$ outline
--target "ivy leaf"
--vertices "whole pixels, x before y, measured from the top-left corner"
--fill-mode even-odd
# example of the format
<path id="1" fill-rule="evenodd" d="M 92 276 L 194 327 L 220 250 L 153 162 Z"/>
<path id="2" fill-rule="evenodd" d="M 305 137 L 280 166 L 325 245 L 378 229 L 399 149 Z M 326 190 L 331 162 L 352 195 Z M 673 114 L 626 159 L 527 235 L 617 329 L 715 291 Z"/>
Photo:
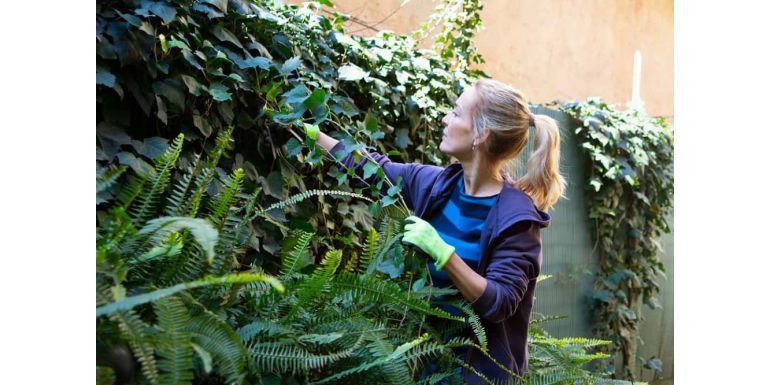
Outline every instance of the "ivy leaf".
<path id="1" fill-rule="evenodd" d="M 365 118 L 364 125 L 366 130 L 372 132 L 376 131 L 378 126 L 377 118 L 369 111 L 366 116 Z"/>
<path id="2" fill-rule="evenodd" d="M 345 81 L 357 81 L 369 75 L 369 72 L 365 71 L 359 67 L 353 64 L 349 64 L 344 66 L 343 66 L 338 69 L 338 79 Z"/>
<path id="3" fill-rule="evenodd" d="M 201 12 L 206 14 L 209 20 L 224 17 L 224 13 L 218 11 L 212 7 L 201 3 L 193 4 L 192 9 L 196 11 Z"/>
<path id="4" fill-rule="evenodd" d="M 304 129 L 308 138 L 312 139 L 313 141 L 317 140 L 317 136 L 319 131 L 319 127 L 317 125 L 313 125 L 305 123 L 304 124 Z"/>
<path id="5" fill-rule="evenodd" d="M 228 0 L 201 0 L 201 2 L 206 3 L 213 5 L 218 8 L 218 9 L 224 13 L 227 13 L 227 10 Z"/>
<path id="6" fill-rule="evenodd" d="M 165 22 L 163 23 L 168 23 L 173 20 L 176 15 L 176 8 L 168 5 L 162 2 L 144 2 L 141 7 L 135 10 L 134 13 L 144 16 L 149 16 L 150 12 L 155 15 L 161 18 Z"/>
<path id="7" fill-rule="evenodd" d="M 207 90 L 210 95 L 214 98 L 214 100 L 220 101 L 224 101 L 231 100 L 231 95 L 228 91 L 227 87 L 221 83 L 217 82 L 212 84 Z"/>
<path id="8" fill-rule="evenodd" d="M 367 179 L 377 171 L 379 167 L 379 165 L 367 159 L 367 163 L 365 163 L 363 168 L 364 172 L 364 179 Z"/>
<path id="9" fill-rule="evenodd" d="M 287 104 L 295 105 L 302 103 L 310 97 L 310 91 L 303 85 L 298 85 L 291 90 L 281 95 L 285 98 Z"/>
<path id="10" fill-rule="evenodd" d="M 593 294 L 593 298 L 606 303 L 610 303 L 610 301 L 612 297 L 612 293 L 608 291 L 604 290 L 598 290 Z"/>
<path id="11" fill-rule="evenodd" d="M 186 75 L 179 75 L 185 84 L 187 88 L 189 93 L 195 96 L 200 96 L 203 91 L 207 91 L 206 87 L 202 85 L 194 78 L 190 76 Z"/>
<path id="12" fill-rule="evenodd" d="M 410 144 L 412 144 L 412 142 L 409 138 L 409 134 L 408 129 L 400 129 L 396 130 L 396 138 L 395 143 L 397 147 L 404 149 Z"/>
<path id="13" fill-rule="evenodd" d="M 211 126 L 207 119 L 198 114 L 193 114 L 193 123 L 195 127 L 199 129 L 199 130 L 205 137 L 209 137 L 213 131 Z"/>
<path id="14" fill-rule="evenodd" d="M 179 40 L 173 39 L 171 39 L 167 44 L 169 48 L 178 48 L 184 50 L 190 51 L 191 50 L 189 46 L 184 42 Z"/>
<path id="15" fill-rule="evenodd" d="M 97 68 L 96 73 L 96 85 L 103 85 L 112 88 L 114 87 L 116 78 L 113 74 L 103 69 Z"/>
<path id="16" fill-rule="evenodd" d="M 185 106 L 185 94 L 181 86 L 181 81 L 174 79 L 165 79 L 167 80 L 154 82 L 152 86 L 155 94 L 163 97 L 181 110 L 184 110 Z"/>
<path id="17" fill-rule="evenodd" d="M 241 43 L 235 35 L 227 29 L 224 28 L 220 25 L 216 25 L 210 30 L 213 35 L 218 39 L 223 42 L 229 42 L 241 49 L 245 49 Z"/>
<path id="18" fill-rule="evenodd" d="M 293 137 L 288 140 L 286 144 L 287 148 L 287 157 L 294 157 L 300 154 L 302 150 L 302 144 L 294 138 Z"/>
<path id="19" fill-rule="evenodd" d="M 264 70 L 269 70 L 271 62 L 270 60 L 261 56 L 256 57 L 247 59 L 242 62 L 243 65 L 239 68 L 244 69 L 258 67 Z"/>
<path id="20" fill-rule="evenodd" d="M 380 201 L 382 205 L 383 208 L 393 204 L 397 202 L 397 199 L 391 196 L 384 196 Z"/>
<path id="21" fill-rule="evenodd" d="M 355 105 L 351 98 L 347 97 L 336 96 L 332 96 L 333 103 L 331 109 L 336 114 L 342 113 L 349 117 L 353 117 L 359 114 L 360 110 Z"/>
<path id="22" fill-rule="evenodd" d="M 284 75 L 288 75 L 288 74 L 300 67 L 301 62 L 301 58 L 299 56 L 295 56 L 285 61 L 282 66 L 280 70 L 280 73 Z"/>
<path id="23" fill-rule="evenodd" d="M 168 144 L 168 140 L 164 138 L 158 137 L 151 137 L 143 140 L 142 142 L 138 141 L 133 141 L 132 145 L 139 154 L 144 156 L 151 160 L 156 158 L 165 152 Z"/>

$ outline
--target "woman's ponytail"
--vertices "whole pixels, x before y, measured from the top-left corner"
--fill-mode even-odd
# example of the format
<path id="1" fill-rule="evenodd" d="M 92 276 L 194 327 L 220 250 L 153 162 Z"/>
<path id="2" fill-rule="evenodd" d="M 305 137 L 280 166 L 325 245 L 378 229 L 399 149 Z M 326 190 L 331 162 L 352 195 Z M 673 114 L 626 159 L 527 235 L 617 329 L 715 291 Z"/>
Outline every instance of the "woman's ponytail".
<path id="1" fill-rule="evenodd" d="M 554 119 L 546 115 L 531 115 L 526 99 L 522 93 L 511 86 L 495 80 L 482 78 L 473 85 L 478 93 L 478 101 L 472 113 L 472 124 L 477 136 L 483 135 L 485 131 L 491 131 L 491 139 L 484 142 L 482 149 L 490 161 L 492 171 L 498 169 L 520 189 L 529 195 L 539 209 L 546 211 L 556 203 L 564 194 L 566 182 L 559 172 L 560 148 L 560 138 L 558 125 Z M 515 175 L 518 156 L 527 145 L 528 140 L 534 143 L 528 162 L 526 175 L 514 181 L 511 175 Z M 534 138 L 529 138 L 529 129 L 531 125 L 535 127 Z"/>
<path id="2" fill-rule="evenodd" d="M 531 197 L 539 209 L 546 211 L 556 203 L 564 195 L 566 181 L 559 171 L 560 151 L 560 137 L 558 125 L 554 119 L 546 115 L 531 115 L 535 130 L 534 138 L 530 138 L 533 142 L 533 148 L 527 163 L 527 171 L 525 175 L 516 181 L 517 186 Z"/>

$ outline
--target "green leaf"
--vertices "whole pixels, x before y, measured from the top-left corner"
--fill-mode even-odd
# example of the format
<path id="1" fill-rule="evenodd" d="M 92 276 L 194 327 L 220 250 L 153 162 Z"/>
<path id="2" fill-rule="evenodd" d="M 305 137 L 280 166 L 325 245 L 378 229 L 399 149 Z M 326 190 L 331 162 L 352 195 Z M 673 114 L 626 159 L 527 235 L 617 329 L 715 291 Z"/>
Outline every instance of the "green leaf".
<path id="1" fill-rule="evenodd" d="M 357 81 L 366 77 L 369 75 L 369 72 L 365 71 L 359 67 L 353 64 L 350 64 L 343 66 L 338 69 L 338 79 L 345 81 Z"/>
<path id="2" fill-rule="evenodd" d="M 168 232 L 184 229 L 189 230 L 193 237 L 202 247 L 211 263 L 215 255 L 214 249 L 218 240 L 218 233 L 210 223 L 204 219 L 183 217 L 161 217 L 149 221 L 139 232 L 139 234 L 153 234 L 161 238 L 165 237 Z"/>
<path id="3" fill-rule="evenodd" d="M 308 137 L 314 141 L 316 141 L 319 130 L 319 128 L 317 125 L 313 125 L 305 123 L 303 125 L 305 132 L 307 136 Z"/>
<path id="4" fill-rule="evenodd" d="M 195 96 L 199 96 L 205 91 L 207 91 L 206 87 L 200 84 L 196 79 L 191 76 L 185 75 L 179 75 L 185 84 L 187 88 L 189 93 Z"/>
<path id="5" fill-rule="evenodd" d="M 289 91 L 281 95 L 285 98 L 286 103 L 293 105 L 299 104 L 303 102 L 310 97 L 310 91 L 303 85 L 298 85 Z"/>
<path id="6" fill-rule="evenodd" d="M 281 74 L 287 75 L 298 68 L 301 64 L 301 59 L 299 56 L 295 56 L 285 61 L 282 66 L 280 70 Z"/>
<path id="7" fill-rule="evenodd" d="M 229 42 L 241 49 L 245 49 L 241 43 L 235 35 L 227 29 L 223 28 L 221 25 L 217 25 L 210 29 L 211 33 L 219 40 L 225 42 Z"/>
<path id="8" fill-rule="evenodd" d="M 185 94 L 182 88 L 180 81 L 175 79 L 165 79 L 167 80 L 154 82 L 152 86 L 156 95 L 162 96 L 183 111 L 185 107 Z"/>
<path id="9" fill-rule="evenodd" d="M 332 111 L 336 114 L 342 113 L 349 117 L 353 117 L 359 114 L 360 110 L 356 106 L 351 98 L 338 96 L 331 96 L 332 101 L 334 102 L 332 105 Z"/>
<path id="10" fill-rule="evenodd" d="M 226 13 L 227 13 L 228 9 L 227 10 L 228 0 L 201 0 L 201 2 L 206 3 L 213 5 L 218 8 L 221 12 Z"/>
<path id="11" fill-rule="evenodd" d="M 264 57 L 258 56 L 259 57 L 250 58 L 243 61 L 243 65 L 239 67 L 245 69 L 251 68 L 258 67 L 264 70 L 269 70 L 271 64 L 270 60 Z"/>
<path id="12" fill-rule="evenodd" d="M 210 95 L 214 98 L 214 100 L 220 101 L 224 101 L 231 100 L 231 95 L 229 91 L 228 87 L 221 83 L 217 82 L 212 84 L 207 90 Z"/>
<path id="13" fill-rule="evenodd" d="M 372 175 L 379 169 L 379 165 L 378 164 L 371 161 L 372 160 L 367 160 L 367 162 L 365 163 L 363 168 L 364 172 L 364 179 L 367 179 Z"/>
<path id="14" fill-rule="evenodd" d="M 195 343 L 191 343 L 192 346 L 197 355 L 201 360 L 203 367 L 205 373 L 207 374 L 211 372 L 212 368 L 212 358 L 210 354 L 204 349 Z"/>
<path id="15" fill-rule="evenodd" d="M 185 42 L 178 40 L 172 38 L 167 44 L 169 49 L 170 48 L 178 48 L 184 50 L 190 51 L 191 49 L 190 48 Z"/>
<path id="16" fill-rule="evenodd" d="M 295 138 L 290 138 L 287 142 L 286 144 L 288 152 L 287 153 L 287 157 L 294 157 L 300 154 L 302 150 L 302 144 Z"/>
<path id="17" fill-rule="evenodd" d="M 119 301 L 96 308 L 96 317 L 104 316 L 108 316 L 116 312 L 129 310 L 136 306 L 161 299 L 185 290 L 214 285 L 220 285 L 241 284 L 253 282 L 265 282 L 269 284 L 279 293 L 283 293 L 285 289 L 281 283 L 274 277 L 265 274 L 261 274 L 241 273 L 243 274 L 235 274 L 218 277 L 206 277 L 199 280 L 183 283 L 174 286 L 156 290 L 148 293 L 127 297 Z"/>
<path id="18" fill-rule="evenodd" d="M 103 85 L 112 88 L 114 87 L 116 78 L 113 74 L 103 69 L 97 68 L 96 75 L 96 85 Z"/>

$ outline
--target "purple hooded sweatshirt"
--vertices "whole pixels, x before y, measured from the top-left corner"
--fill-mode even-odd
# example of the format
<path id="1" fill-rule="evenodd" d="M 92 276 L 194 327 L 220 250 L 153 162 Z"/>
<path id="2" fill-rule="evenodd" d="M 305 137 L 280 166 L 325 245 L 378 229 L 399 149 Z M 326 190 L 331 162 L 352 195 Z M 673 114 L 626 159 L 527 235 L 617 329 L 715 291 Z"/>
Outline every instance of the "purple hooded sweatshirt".
<path id="1" fill-rule="evenodd" d="M 536 208 L 531 198 L 513 185 L 507 177 L 497 200 L 490 210 L 480 237 L 481 256 L 476 272 L 487 280 L 487 285 L 483 293 L 471 303 L 486 332 L 489 355 L 511 371 L 521 375 L 526 373 L 528 360 L 527 333 L 533 302 L 533 296 L 542 261 L 540 229 L 549 226 L 551 218 L 549 214 Z M 453 187 L 462 175 L 462 166 L 458 163 L 451 164 L 445 168 L 415 163 L 395 163 L 383 154 L 370 152 L 371 157 L 382 167 L 385 174 L 393 183 L 401 176 L 402 195 L 408 207 L 419 217 L 425 219 L 437 214 L 451 196 Z M 471 348 L 466 355 L 466 363 L 494 382 L 513 383 L 513 378 L 502 370 L 477 349 Z M 350 151 L 341 140 L 330 152 L 348 168 L 353 168 L 358 176 L 362 176 L 366 157 L 357 162 Z M 463 369 L 463 375 L 466 384 L 481 384 L 486 383 L 469 370 Z M 376 184 L 377 178 L 376 173 L 368 178 L 366 183 Z"/>

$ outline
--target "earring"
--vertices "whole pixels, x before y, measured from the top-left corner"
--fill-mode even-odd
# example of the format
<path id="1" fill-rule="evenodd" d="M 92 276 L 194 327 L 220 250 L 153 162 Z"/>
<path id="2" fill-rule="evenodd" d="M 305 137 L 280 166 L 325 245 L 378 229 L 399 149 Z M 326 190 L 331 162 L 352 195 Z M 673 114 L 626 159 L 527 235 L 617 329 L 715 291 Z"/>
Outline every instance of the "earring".
<path id="1" fill-rule="evenodd" d="M 475 151 L 475 142 L 473 142 L 472 145 L 472 151 Z"/>

